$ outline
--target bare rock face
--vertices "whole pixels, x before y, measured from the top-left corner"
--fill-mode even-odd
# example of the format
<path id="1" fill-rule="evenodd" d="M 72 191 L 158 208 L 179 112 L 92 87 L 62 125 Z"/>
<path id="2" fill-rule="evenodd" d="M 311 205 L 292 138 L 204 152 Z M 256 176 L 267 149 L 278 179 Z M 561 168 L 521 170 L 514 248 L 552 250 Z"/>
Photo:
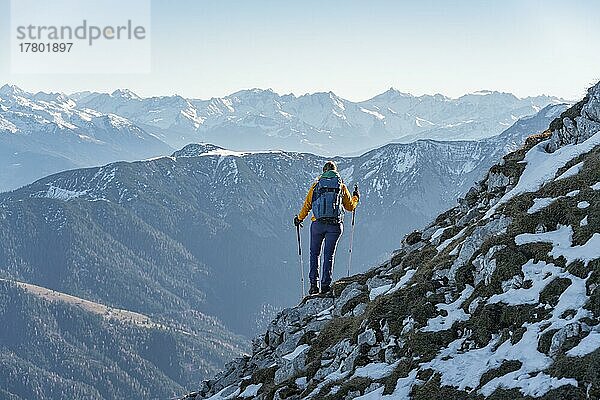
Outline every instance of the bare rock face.
<path id="1" fill-rule="evenodd" d="M 457 258 L 456 258 L 449 271 L 448 277 L 451 281 L 455 281 L 456 277 L 456 273 L 458 269 L 464 266 L 479 249 L 484 242 L 493 236 L 501 233 L 511 224 L 511 217 L 501 216 L 498 218 L 492 219 L 484 225 L 476 227 L 468 238 L 464 240 Z"/>
<path id="2" fill-rule="evenodd" d="M 581 143 L 593 135 L 600 130 L 600 82 L 589 89 L 586 98 L 575 106 L 569 116 L 562 117 L 562 127 L 552 132 L 552 135 L 546 147 L 547 151 L 552 152 L 568 144 L 576 144 Z M 567 110 L 564 114 L 569 112 Z"/>
<path id="3" fill-rule="evenodd" d="M 490 173 L 487 180 L 488 188 L 489 191 L 493 191 L 499 188 L 505 187 L 509 185 L 510 181 L 510 178 L 501 173 L 497 172 L 493 173 Z"/>
<path id="4" fill-rule="evenodd" d="M 493 246 L 485 255 L 481 255 L 477 256 L 473 262 L 473 264 L 475 267 L 474 278 L 475 286 L 482 282 L 487 285 L 490 283 L 492 275 L 495 271 L 497 265 L 494 257 L 497 251 L 505 247 L 506 246 Z"/>

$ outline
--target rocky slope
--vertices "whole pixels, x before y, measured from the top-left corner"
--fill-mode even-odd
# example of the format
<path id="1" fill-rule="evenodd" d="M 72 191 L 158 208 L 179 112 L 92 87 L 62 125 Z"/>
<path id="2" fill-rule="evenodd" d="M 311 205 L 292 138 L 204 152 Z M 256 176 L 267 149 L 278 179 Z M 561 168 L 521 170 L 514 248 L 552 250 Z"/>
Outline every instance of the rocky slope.
<path id="1" fill-rule="evenodd" d="M 278 310 L 296 302 L 300 291 L 293 227 L 289 221 L 326 158 L 313 155 L 278 151 L 240 153 L 205 144 L 189 145 L 171 156 L 131 163 L 119 162 L 96 168 L 74 170 L 50 176 L 17 190 L 0 195 L 0 277 L 34 290 L 23 292 L 10 285 L 0 285 L 0 313 L 4 324 L 0 333 L 0 382 L 14 382 L 9 386 L 1 385 L 0 397 L 48 399 L 63 391 L 76 398 L 168 397 L 215 373 L 224 363 L 249 348 L 249 340 L 234 334 L 249 336 L 264 329 Z M 521 142 L 528 132 L 541 130 L 566 107 L 558 105 L 545 108 L 534 116 L 520 120 L 502 134 L 486 140 L 442 142 L 429 140 L 389 145 L 358 157 L 336 157 L 346 181 L 360 183 L 363 194 L 357 227 L 353 269 L 360 272 L 396 244 L 396 238 L 448 206 L 501 155 Z M 146 315 L 152 324 L 131 323 L 105 310 L 124 309 L 126 315 Z M 348 234 L 339 248 L 338 262 L 346 266 Z M 106 345 L 97 346 L 98 335 Z"/>
<path id="2" fill-rule="evenodd" d="M 544 133 L 529 137 L 521 149 L 508 154 L 453 208 L 439 215 L 430 225 L 405 237 L 399 250 L 387 262 L 360 275 L 338 281 L 334 286 L 335 298 L 307 298 L 297 307 L 282 311 L 263 334 L 254 340 L 252 355 L 234 361 L 214 379 L 203 383 L 199 391 L 186 398 L 232 399 L 237 398 L 276 399 L 485 399 L 585 399 L 600 398 L 600 122 L 600 83 L 590 89 L 585 99 L 562 114 Z"/>

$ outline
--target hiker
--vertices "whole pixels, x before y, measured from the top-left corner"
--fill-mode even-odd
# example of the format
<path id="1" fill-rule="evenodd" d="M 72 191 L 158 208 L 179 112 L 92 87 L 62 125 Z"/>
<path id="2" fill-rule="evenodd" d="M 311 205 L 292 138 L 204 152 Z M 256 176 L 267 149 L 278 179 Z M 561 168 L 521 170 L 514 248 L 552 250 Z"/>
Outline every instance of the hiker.
<path id="1" fill-rule="evenodd" d="M 319 276 L 319 258 L 324 240 L 324 259 L 321 282 L 321 293 L 325 294 L 331 291 L 332 272 L 335 252 L 337 243 L 343 231 L 343 222 L 344 208 L 348 211 L 354 211 L 359 201 L 359 194 L 357 186 L 351 196 L 349 190 L 343 182 L 337 170 L 336 164 L 332 161 L 327 161 L 323 168 L 323 173 L 310 188 L 307 195 L 300 213 L 294 217 L 294 224 L 298 227 L 308 215 L 312 208 L 313 213 L 310 231 L 311 235 L 310 248 L 310 270 L 309 274 L 310 286 L 309 294 L 319 294 L 318 280 Z"/>

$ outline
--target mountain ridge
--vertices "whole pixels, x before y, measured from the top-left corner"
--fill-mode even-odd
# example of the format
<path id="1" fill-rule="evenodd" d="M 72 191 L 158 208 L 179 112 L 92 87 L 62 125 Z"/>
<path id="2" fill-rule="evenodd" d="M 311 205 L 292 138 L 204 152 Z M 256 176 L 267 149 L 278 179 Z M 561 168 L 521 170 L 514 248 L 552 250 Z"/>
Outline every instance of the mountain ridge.
<path id="1" fill-rule="evenodd" d="M 496 120 L 503 117 L 503 124 L 512 124 L 516 118 L 535 113 L 545 105 L 565 102 L 555 97 L 543 96 L 521 98 L 505 93 L 488 91 L 484 94 L 461 96 L 455 99 L 437 95 L 415 96 L 398 92 L 392 89 L 366 100 L 354 102 L 341 98 L 331 91 L 310 93 L 297 96 L 293 94 L 281 95 L 273 91 L 255 88 L 238 91 L 223 97 L 206 100 L 194 99 L 187 100 L 193 109 L 185 113 L 195 127 L 191 132 L 178 121 L 173 120 L 173 130 L 182 132 L 189 141 L 198 135 L 205 141 L 236 150 L 255 150 L 267 148 L 266 137 L 277 146 L 278 141 L 286 143 L 285 150 L 302 151 L 316 151 L 320 153 L 344 153 L 382 144 L 404 136 L 408 138 L 419 133 L 426 136 L 425 130 L 429 127 L 444 128 L 468 119 L 465 115 L 480 119 L 479 132 L 463 133 L 462 138 L 488 137 L 499 133 L 503 130 Z M 152 121 L 136 117 L 134 106 L 130 102 L 117 100 L 111 109 L 111 95 L 100 93 L 85 96 L 86 104 L 106 111 L 121 112 L 127 107 L 127 116 L 151 129 Z M 238 131 L 242 134 L 242 129 L 255 130 L 252 143 L 251 139 L 236 142 L 230 131 Z M 135 99 L 135 103 L 141 105 L 145 103 L 156 105 L 171 98 L 166 96 L 143 99 Z M 490 114 L 486 117 L 489 121 L 484 121 L 481 116 L 489 105 L 497 106 L 495 117 Z M 323 139 L 330 135 L 336 136 L 338 149 L 330 148 Z M 511 114 L 504 111 L 509 109 L 518 116 L 511 120 Z M 446 135 L 446 139 L 453 139 L 452 135 Z M 297 138 L 293 141 L 281 139 Z M 353 146 L 350 139 L 357 141 Z M 222 135 L 232 135 L 229 139 Z M 181 146 L 187 143 L 177 142 Z M 456 116 L 457 111 L 462 117 Z"/>
<path id="2" fill-rule="evenodd" d="M 233 152 L 208 144 L 187 146 L 168 157 L 69 171 L 50 176 L 15 191 L 0 195 L 0 207 L 14 215 L 5 217 L 5 237 L 10 237 L 10 231 L 22 229 L 15 216 L 25 212 L 50 232 L 71 229 L 61 222 L 68 217 L 79 221 L 83 216 L 94 221 L 97 230 L 82 229 L 76 235 L 99 235 L 94 241 L 116 243 L 129 258 L 131 265 L 151 265 L 159 272 L 158 255 L 149 256 L 130 246 L 128 235 L 135 235 L 141 243 L 162 238 L 182 265 L 199 265 L 191 269 L 199 274 L 221 264 L 220 254 L 201 248 L 210 242 L 213 249 L 239 241 L 239 232 L 247 232 L 259 242 L 289 236 L 292 230 L 286 220 L 298 210 L 293 204 L 298 203 L 326 159 L 312 154 L 281 152 Z M 548 115 L 541 114 L 539 118 L 524 119 L 501 137 L 480 142 L 440 142 L 430 141 L 390 145 L 354 158 L 334 158 L 347 182 L 360 182 L 365 203 L 359 212 L 360 223 L 356 237 L 378 235 L 377 243 L 356 242 L 355 265 L 360 269 L 380 256 L 395 243 L 399 234 L 407 232 L 419 221 L 428 220 L 470 186 L 498 154 L 502 154 L 529 131 L 548 123 Z M 126 301 L 122 294 L 109 295 L 115 290 L 98 282 L 92 285 L 95 289 L 72 294 L 99 300 L 146 313 L 153 309 L 141 308 L 141 296 Z M 275 259 L 294 263 L 292 242 L 282 243 L 281 252 L 268 261 L 258 253 L 254 255 L 279 285 L 293 287 L 287 274 L 298 271 L 277 271 Z M 269 307 L 291 301 L 295 296 L 292 291 L 283 297 L 252 277 L 253 284 L 266 295 L 262 301 Z M 9 277 L 67 292 L 71 284 L 45 281 L 44 274 L 36 277 L 28 273 Z M 238 315 L 230 310 L 233 320 L 248 333 L 254 314 Z M 22 255 L 26 262 L 9 259 L 5 263 L 29 266 L 17 272 L 21 274 L 39 263 L 37 259 Z M 68 245 L 51 249 L 47 252 L 62 261 L 72 250 Z M 114 221 L 136 225 L 139 233 L 133 231 L 125 235 L 112 225 Z M 248 255 L 233 247 L 231 262 L 240 266 Z M 20 254 L 13 239 L 5 241 L 5 254 Z M 213 302 L 214 309 L 238 307 L 229 299 Z M 111 256 L 107 253 L 97 267 L 111 270 Z M 189 294 L 202 304 L 204 295 L 195 287 Z M 385 224 L 386 219 L 402 217 L 401 227 Z M 340 255 L 347 250 L 347 242 L 340 243 Z M 203 221 L 210 229 L 197 226 L 194 220 Z M 279 205 L 275 214 L 269 204 L 273 202 Z M 50 241 L 43 232 L 37 240 Z M 44 212 L 24 211 L 36 207 Z M 159 279 L 179 287 L 170 279 Z M 559 111 L 565 106 L 548 106 Z M 104 214 L 112 216 L 109 220 L 100 218 Z M 219 285 L 228 283 L 224 275 Z M 101 288 L 100 297 L 93 292 Z M 390 182 L 402 183 L 399 188 Z M 241 286 L 240 291 L 250 290 Z"/>
<path id="3" fill-rule="evenodd" d="M 18 88 L 5 85 L 0 90 L 0 158 L 0 190 L 13 189 L 50 173 L 78 167 L 95 165 L 118 160 L 132 160 L 161 154 L 170 151 L 171 147 L 122 116 L 106 113 L 79 106 L 75 101 L 61 93 L 28 93 Z"/>

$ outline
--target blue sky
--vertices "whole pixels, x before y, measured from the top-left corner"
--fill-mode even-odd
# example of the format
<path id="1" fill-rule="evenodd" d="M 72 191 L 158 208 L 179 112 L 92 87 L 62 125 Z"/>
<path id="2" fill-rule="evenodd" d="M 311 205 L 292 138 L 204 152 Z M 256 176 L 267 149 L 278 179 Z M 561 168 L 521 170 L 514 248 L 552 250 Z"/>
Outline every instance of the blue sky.
<path id="1" fill-rule="evenodd" d="M 9 0 L 0 0 L 0 81 L 14 83 L 28 90 L 62 91 L 95 90 L 110 91 L 124 86 L 146 96 L 178 93 L 187 97 L 210 98 L 253 87 L 270 88 L 281 93 L 302 93 L 331 90 L 341 96 L 353 100 L 367 99 L 391 87 L 414 94 L 439 93 L 455 97 L 479 89 L 509 91 L 521 96 L 544 93 L 575 99 L 582 96 L 586 87 L 600 79 L 599 25 L 600 1 L 513 0 L 493 1 L 392 1 L 382 0 L 360 1 L 334 1 L 204 0 L 152 1 L 152 72 L 147 74 L 11 74 L 9 59 Z"/>

